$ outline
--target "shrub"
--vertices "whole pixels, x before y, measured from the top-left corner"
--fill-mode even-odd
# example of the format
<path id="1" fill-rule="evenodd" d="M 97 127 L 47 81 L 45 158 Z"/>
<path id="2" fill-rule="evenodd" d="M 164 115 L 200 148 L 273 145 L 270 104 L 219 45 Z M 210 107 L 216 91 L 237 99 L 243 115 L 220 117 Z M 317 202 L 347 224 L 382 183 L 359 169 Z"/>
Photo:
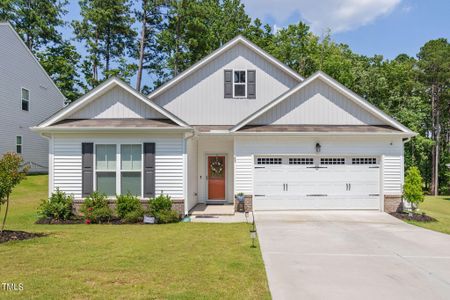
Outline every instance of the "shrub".
<path id="1" fill-rule="evenodd" d="M 172 209 L 172 203 L 171 198 L 167 195 L 160 195 L 153 199 L 149 201 L 149 213 L 156 218 L 157 222 L 162 224 L 175 222 L 179 221 L 179 217 L 178 212 Z"/>
<path id="2" fill-rule="evenodd" d="M 414 211 L 418 205 L 424 201 L 424 196 L 422 188 L 423 186 L 423 180 L 420 173 L 419 169 L 416 167 L 412 167 L 407 170 L 405 178 L 404 191 L 403 195 L 406 200 L 411 203 L 412 209 Z"/>
<path id="3" fill-rule="evenodd" d="M 137 210 L 131 211 L 125 214 L 123 218 L 122 218 L 124 222 L 129 223 L 137 223 L 142 221 L 143 220 L 143 216 L 144 212 L 141 207 L 139 210 Z"/>
<path id="4" fill-rule="evenodd" d="M 90 196 L 85 199 L 81 207 L 81 211 L 84 215 L 86 223 L 98 223 L 107 222 L 111 219 L 112 215 L 112 211 L 108 204 L 107 195 L 96 192 L 93 192 Z"/>
<path id="5" fill-rule="evenodd" d="M 117 205 L 116 209 L 117 211 L 117 215 L 122 219 L 124 219 L 127 215 L 131 214 L 132 215 L 138 215 L 142 216 L 143 214 L 143 210 L 140 202 L 138 198 L 129 193 L 125 195 L 118 195 L 117 198 Z"/>
<path id="6" fill-rule="evenodd" d="M 57 188 L 55 192 L 47 199 L 43 199 L 38 209 L 38 215 L 42 218 L 50 218 L 58 220 L 66 220 L 70 219 L 73 215 L 73 196 L 67 195 L 61 191 Z"/>

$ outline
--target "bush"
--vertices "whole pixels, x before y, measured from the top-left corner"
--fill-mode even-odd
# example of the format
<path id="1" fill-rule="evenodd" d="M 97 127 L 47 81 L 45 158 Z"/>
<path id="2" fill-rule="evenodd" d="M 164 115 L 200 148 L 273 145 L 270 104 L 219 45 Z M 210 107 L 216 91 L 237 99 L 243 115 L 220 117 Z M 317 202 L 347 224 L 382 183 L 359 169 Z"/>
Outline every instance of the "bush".
<path id="1" fill-rule="evenodd" d="M 411 203 L 412 209 L 415 210 L 418 205 L 424 201 L 424 194 L 422 189 L 423 185 L 423 180 L 420 173 L 419 169 L 416 167 L 412 167 L 407 170 L 405 178 L 404 191 L 403 195 L 406 200 Z"/>
<path id="2" fill-rule="evenodd" d="M 129 193 L 130 194 L 122 195 L 118 195 L 117 198 L 117 204 L 116 211 L 117 209 L 117 214 L 121 219 L 125 219 L 127 215 L 131 214 L 132 215 L 136 215 L 136 216 L 140 214 L 140 217 L 142 217 L 144 212 L 143 211 L 141 204 L 138 198 L 134 196 Z"/>
<path id="3" fill-rule="evenodd" d="M 108 204 L 107 195 L 96 192 L 93 192 L 90 196 L 85 199 L 81 207 L 81 211 L 84 215 L 86 223 L 98 223 L 107 222 L 111 219 L 112 215 L 112 211 Z"/>
<path id="4" fill-rule="evenodd" d="M 57 188 L 55 192 L 47 199 L 43 199 L 38 209 L 38 215 L 42 218 L 51 218 L 57 220 L 67 220 L 73 217 L 73 196 L 67 195 L 61 191 Z"/>
<path id="5" fill-rule="evenodd" d="M 126 213 L 122 219 L 125 223 L 137 223 L 142 221 L 144 212 L 141 207 L 141 209 L 133 211 Z"/>
<path id="6" fill-rule="evenodd" d="M 178 212 L 172 209 L 172 203 L 171 198 L 167 195 L 160 195 L 153 199 L 149 201 L 149 213 L 156 218 L 157 222 L 162 224 L 175 222 L 179 221 L 179 216 Z"/>

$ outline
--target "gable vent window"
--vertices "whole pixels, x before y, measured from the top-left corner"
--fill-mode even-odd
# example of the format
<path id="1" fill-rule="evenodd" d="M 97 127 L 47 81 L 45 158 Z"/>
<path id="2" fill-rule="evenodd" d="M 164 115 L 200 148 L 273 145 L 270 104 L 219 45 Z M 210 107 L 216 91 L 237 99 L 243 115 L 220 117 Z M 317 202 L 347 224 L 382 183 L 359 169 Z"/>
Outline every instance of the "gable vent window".
<path id="1" fill-rule="evenodd" d="M 22 88 L 21 91 L 21 107 L 23 111 L 29 111 L 29 106 L 30 94 L 28 89 Z"/>
<path id="2" fill-rule="evenodd" d="M 245 98 L 246 96 L 246 71 L 244 70 L 236 70 L 234 71 L 233 84 L 233 89 L 234 97 L 239 98 Z"/>
<path id="3" fill-rule="evenodd" d="M 313 163 L 313 158 L 289 158 L 289 164 L 292 165 L 312 165 Z"/>
<path id="4" fill-rule="evenodd" d="M 345 158 L 321 158 L 320 160 L 320 164 L 323 165 L 344 165 L 345 163 Z"/>
<path id="5" fill-rule="evenodd" d="M 277 165 L 282 164 L 282 158 L 257 158 L 257 164 L 260 165 Z"/>
<path id="6" fill-rule="evenodd" d="M 376 160 L 376 158 L 352 158 L 352 164 L 355 165 L 373 165 L 377 163 Z"/>

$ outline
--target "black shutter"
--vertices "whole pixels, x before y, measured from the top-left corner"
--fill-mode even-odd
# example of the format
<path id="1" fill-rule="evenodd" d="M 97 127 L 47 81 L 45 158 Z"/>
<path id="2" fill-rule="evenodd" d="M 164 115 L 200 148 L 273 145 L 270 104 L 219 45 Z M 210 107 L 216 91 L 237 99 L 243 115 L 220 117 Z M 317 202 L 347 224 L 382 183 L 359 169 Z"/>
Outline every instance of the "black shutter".
<path id="1" fill-rule="evenodd" d="M 251 99 L 255 99 L 256 97 L 256 70 L 247 70 L 247 98 Z"/>
<path id="2" fill-rule="evenodd" d="M 144 198 L 153 198 L 155 195 L 155 143 L 144 143 Z"/>
<path id="3" fill-rule="evenodd" d="M 82 197 L 86 197 L 90 195 L 93 191 L 93 156 L 94 144 L 92 143 L 82 143 Z"/>
<path id="4" fill-rule="evenodd" d="M 233 97 L 233 93 L 232 88 L 233 90 L 232 78 L 232 70 L 224 70 L 224 98 L 231 98 Z"/>

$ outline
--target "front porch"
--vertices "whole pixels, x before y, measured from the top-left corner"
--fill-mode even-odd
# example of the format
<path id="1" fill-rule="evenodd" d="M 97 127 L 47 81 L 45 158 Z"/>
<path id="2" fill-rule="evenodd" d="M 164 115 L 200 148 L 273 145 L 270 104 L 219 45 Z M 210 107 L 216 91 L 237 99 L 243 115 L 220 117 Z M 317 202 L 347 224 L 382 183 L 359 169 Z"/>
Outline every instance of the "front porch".
<path id="1" fill-rule="evenodd" d="M 189 211 L 189 215 L 194 216 L 208 216 L 229 215 L 234 215 L 235 213 L 235 209 L 233 204 L 217 205 L 211 205 L 203 203 L 198 203 Z"/>

